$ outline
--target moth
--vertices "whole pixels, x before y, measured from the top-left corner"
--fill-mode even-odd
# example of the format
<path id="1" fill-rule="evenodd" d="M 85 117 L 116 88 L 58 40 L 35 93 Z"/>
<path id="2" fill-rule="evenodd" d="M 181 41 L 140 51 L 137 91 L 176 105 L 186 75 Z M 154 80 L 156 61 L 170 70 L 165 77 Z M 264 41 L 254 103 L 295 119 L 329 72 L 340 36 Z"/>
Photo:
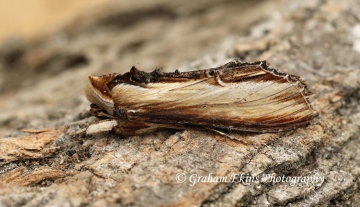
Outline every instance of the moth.
<path id="1" fill-rule="evenodd" d="M 266 61 L 250 63 L 234 60 L 220 67 L 188 72 L 176 72 L 164 73 L 159 68 L 149 73 L 139 70 L 133 66 L 129 72 L 122 74 L 115 73 L 101 76 L 87 76 L 86 98 L 91 102 L 90 109 L 92 115 L 102 118 L 106 118 L 106 120 L 87 128 L 86 133 L 91 134 L 113 130 L 117 133 L 127 136 L 137 135 L 153 131 L 159 128 L 203 128 L 219 131 L 272 132 L 291 130 L 308 125 L 316 114 L 308 98 L 311 93 L 305 83 L 299 77 L 281 72 L 267 66 Z"/>

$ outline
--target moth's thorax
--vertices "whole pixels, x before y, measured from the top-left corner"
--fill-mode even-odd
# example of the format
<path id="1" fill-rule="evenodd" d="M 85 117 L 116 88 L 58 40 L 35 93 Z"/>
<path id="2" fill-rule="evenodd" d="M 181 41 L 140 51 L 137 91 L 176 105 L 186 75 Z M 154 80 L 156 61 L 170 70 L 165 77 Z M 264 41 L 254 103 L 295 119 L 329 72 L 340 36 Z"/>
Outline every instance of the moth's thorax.
<path id="1" fill-rule="evenodd" d="M 86 96 L 89 101 L 97 105 L 111 115 L 113 114 L 114 107 L 114 103 L 112 98 L 112 94 L 111 90 L 108 89 L 107 84 L 118 74 L 114 73 L 113 74 L 100 76 L 94 76 L 88 75 L 88 80 L 86 90 Z"/>

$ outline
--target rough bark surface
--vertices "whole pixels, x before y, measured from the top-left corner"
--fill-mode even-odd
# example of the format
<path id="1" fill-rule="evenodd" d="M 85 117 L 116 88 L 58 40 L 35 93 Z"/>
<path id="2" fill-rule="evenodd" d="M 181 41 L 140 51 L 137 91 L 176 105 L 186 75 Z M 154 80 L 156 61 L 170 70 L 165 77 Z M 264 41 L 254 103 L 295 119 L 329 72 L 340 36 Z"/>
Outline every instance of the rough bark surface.
<path id="1" fill-rule="evenodd" d="M 32 43 L 16 40 L 5 42 L 0 49 L 0 136 L 0 206 L 348 206 L 360 205 L 359 179 L 360 171 L 360 71 L 360 1 L 353 0 L 335 1 L 219 1 L 195 1 L 184 4 L 180 1 L 138 1 L 129 5 L 113 5 L 84 16 L 52 36 L 40 38 Z M 165 71 L 198 69 L 217 66 L 235 57 L 248 61 L 267 60 L 271 67 L 302 77 L 314 93 L 312 100 L 320 115 L 307 127 L 288 132 L 257 134 L 233 134 L 237 139 L 246 140 L 248 144 L 235 140 L 228 139 L 211 132 L 195 130 L 160 130 L 154 133 L 125 138 L 112 134 L 89 136 L 64 134 L 64 129 L 75 130 L 85 127 L 96 120 L 88 113 L 89 105 L 83 93 L 87 74 L 125 73 L 135 64 L 139 69 L 150 71 L 159 66 L 163 66 Z M 264 180 L 265 176 L 299 178 L 298 182 L 294 183 L 277 180 Z M 324 177 L 324 182 L 306 183 L 300 178 Z M 238 182 L 232 182 L 235 175 Z"/>

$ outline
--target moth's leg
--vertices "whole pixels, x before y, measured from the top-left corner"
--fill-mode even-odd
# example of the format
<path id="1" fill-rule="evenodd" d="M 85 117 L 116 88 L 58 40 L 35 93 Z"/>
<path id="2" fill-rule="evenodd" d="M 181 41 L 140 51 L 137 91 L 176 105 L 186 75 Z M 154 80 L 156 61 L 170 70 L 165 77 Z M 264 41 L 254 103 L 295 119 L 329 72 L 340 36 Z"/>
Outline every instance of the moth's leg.
<path id="1" fill-rule="evenodd" d="M 114 128 L 114 132 L 118 134 L 121 134 L 127 136 L 131 136 L 138 135 L 155 131 L 156 130 L 159 128 L 163 128 L 164 127 L 163 125 L 148 123 L 143 122 L 139 121 L 127 121 L 125 122 L 120 122 L 118 126 Z"/>
<path id="2" fill-rule="evenodd" d="M 96 123 L 92 124 L 86 128 L 86 131 L 85 131 L 87 135 L 97 134 L 106 132 L 110 132 L 113 129 L 118 126 L 118 121 L 113 119 L 109 119 L 107 120 L 103 120 Z"/>
<path id="3" fill-rule="evenodd" d="M 231 138 L 230 139 L 238 141 L 242 143 L 243 144 L 247 145 L 248 143 L 246 141 L 237 139 L 223 132 L 216 129 L 210 128 L 206 128 L 218 134 L 227 138 Z"/>
<path id="4" fill-rule="evenodd" d="M 91 104 L 90 107 L 90 111 L 92 115 L 97 117 L 108 118 L 112 119 L 115 117 L 109 114 L 104 110 L 95 104 Z"/>
<path id="5" fill-rule="evenodd" d="M 116 120 L 110 119 L 105 120 L 97 121 L 94 122 L 94 120 L 90 121 L 89 119 L 85 120 L 84 120 L 67 124 L 64 127 L 64 133 L 68 135 L 74 136 L 75 135 L 84 134 L 84 133 L 89 135 L 103 133 L 111 131 L 114 128 L 119 124 Z"/>
<path id="6" fill-rule="evenodd" d="M 85 133 L 88 134 L 94 134 L 106 132 L 111 131 L 113 128 L 117 126 L 117 122 L 112 115 L 109 114 L 105 111 L 95 104 L 91 104 L 90 107 L 90 111 L 93 116 L 84 120 L 68 124 L 65 125 L 65 131 L 64 129 L 65 134 L 72 135 L 76 135 Z M 108 118 L 105 120 L 99 120 L 101 121 L 95 120 L 98 118 Z"/>
<path id="7" fill-rule="evenodd" d="M 94 117 L 96 116 L 92 116 L 83 120 L 78 121 L 70 123 L 66 123 L 64 126 L 64 133 L 68 135 L 76 135 L 85 133 L 86 129 L 92 124 L 96 122 L 98 122 L 98 118 Z"/>

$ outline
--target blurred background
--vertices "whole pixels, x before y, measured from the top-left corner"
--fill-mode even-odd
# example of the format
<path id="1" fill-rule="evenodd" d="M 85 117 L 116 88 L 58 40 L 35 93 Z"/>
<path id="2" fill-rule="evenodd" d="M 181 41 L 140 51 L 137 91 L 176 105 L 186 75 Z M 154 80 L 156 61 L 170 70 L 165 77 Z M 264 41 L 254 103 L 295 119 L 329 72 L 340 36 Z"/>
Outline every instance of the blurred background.
<path id="1" fill-rule="evenodd" d="M 54 0 L 50 1 L 42 0 L 31 0 L 27 1 L 17 0 L 12 1 L 0 0 L 0 40 L 1 42 L 8 38 L 17 37 L 27 39 L 35 38 L 40 35 L 49 34 L 55 31 L 69 23 L 81 14 L 88 11 L 92 8 L 103 5 L 110 0 L 79 0 L 75 1 L 65 0 Z"/>

